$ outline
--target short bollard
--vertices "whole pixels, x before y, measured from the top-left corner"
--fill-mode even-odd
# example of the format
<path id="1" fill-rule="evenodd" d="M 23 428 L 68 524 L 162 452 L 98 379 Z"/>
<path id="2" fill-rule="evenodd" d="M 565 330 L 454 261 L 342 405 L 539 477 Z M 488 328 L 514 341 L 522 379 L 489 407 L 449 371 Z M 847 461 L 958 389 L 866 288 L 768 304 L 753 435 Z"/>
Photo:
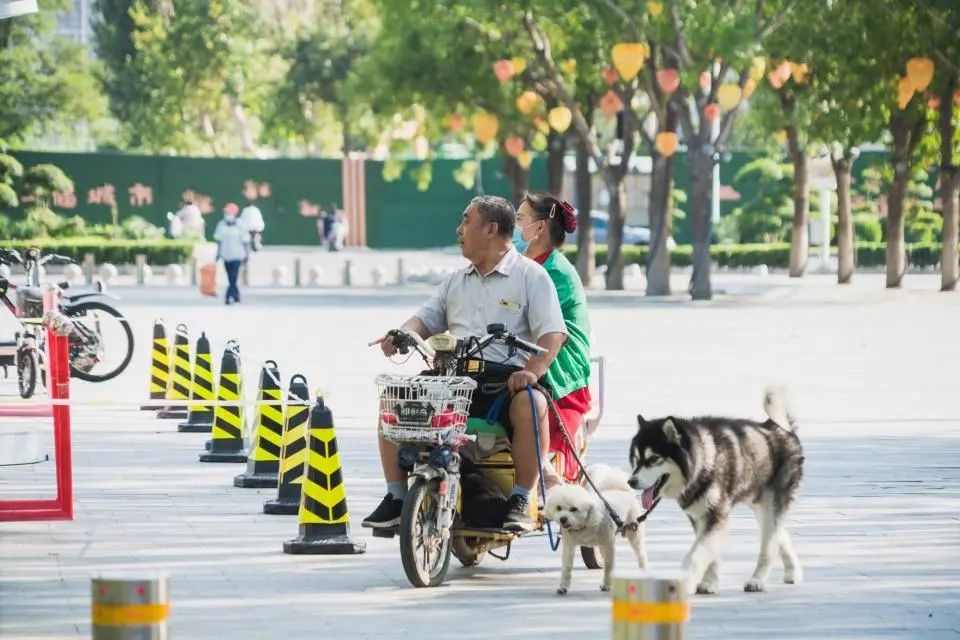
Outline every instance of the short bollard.
<path id="1" fill-rule="evenodd" d="M 344 264 L 342 275 L 342 281 L 343 285 L 348 287 L 352 285 L 352 263 L 350 260 L 346 260 Z"/>
<path id="2" fill-rule="evenodd" d="M 83 272 L 87 284 L 93 284 L 95 265 L 95 257 L 93 253 L 85 253 L 83 261 Z"/>
<path id="3" fill-rule="evenodd" d="M 299 288 L 302 286 L 302 261 L 299 257 L 294 259 L 294 269 L 293 273 L 294 277 L 294 287 Z"/>
<path id="4" fill-rule="evenodd" d="M 136 284 L 139 286 L 144 286 L 149 278 L 147 271 L 149 268 L 146 263 L 147 256 L 144 254 L 135 254 L 136 276 Z"/>
<path id="5" fill-rule="evenodd" d="M 686 636 L 686 624 L 691 616 L 683 578 L 675 576 L 660 576 L 641 573 L 627 576 L 614 576 L 612 584 L 612 640 L 683 640 Z"/>
<path id="6" fill-rule="evenodd" d="M 397 270 L 396 283 L 399 287 L 405 285 L 406 281 L 406 276 L 404 259 L 402 257 L 397 259 Z"/>
<path id="7" fill-rule="evenodd" d="M 98 576 L 91 579 L 91 623 L 93 640 L 164 640 L 168 639 L 167 624 L 170 608 L 167 576 L 160 575 L 142 577 L 122 576 L 113 577 Z"/>

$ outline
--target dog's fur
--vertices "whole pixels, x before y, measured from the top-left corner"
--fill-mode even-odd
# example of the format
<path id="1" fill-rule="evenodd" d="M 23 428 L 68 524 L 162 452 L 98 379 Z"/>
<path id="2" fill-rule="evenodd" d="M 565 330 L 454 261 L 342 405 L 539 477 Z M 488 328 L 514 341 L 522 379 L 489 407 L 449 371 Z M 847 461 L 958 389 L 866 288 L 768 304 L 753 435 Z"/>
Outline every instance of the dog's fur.
<path id="1" fill-rule="evenodd" d="M 594 493 L 579 485 L 562 485 L 549 492 L 545 507 L 547 517 L 562 528 L 562 559 L 561 580 L 557 592 L 562 595 L 569 590 L 575 553 L 579 546 L 598 548 L 603 560 L 603 574 L 602 591 L 609 591 L 615 562 L 615 540 L 618 532 L 616 525 L 600 498 Z M 628 484 L 629 474 L 619 469 L 599 464 L 590 467 L 587 472 L 599 492 L 617 513 L 623 523 L 634 523 L 643 512 L 634 492 Z M 643 522 L 635 526 L 627 527 L 623 532 L 635 554 L 640 568 L 646 568 L 646 554 Z"/>
<path id="2" fill-rule="evenodd" d="M 677 500 L 694 528 L 695 541 L 682 564 L 688 575 L 690 593 L 716 593 L 718 585 L 718 562 L 729 514 L 734 505 L 746 502 L 754 511 L 760 529 L 760 550 L 755 571 L 744 587 L 747 592 L 763 591 L 770 572 L 772 559 L 778 552 L 784 567 L 784 582 L 794 584 L 802 581 L 802 570 L 785 525 L 786 516 L 795 499 L 802 476 L 802 449 L 784 389 L 767 389 L 763 404 L 768 417 L 765 422 L 710 417 L 686 419 L 672 417 L 650 420 L 638 416 L 639 429 L 631 444 L 630 457 L 633 470 L 629 485 L 644 490 L 642 501 L 645 505 L 659 495 Z"/>

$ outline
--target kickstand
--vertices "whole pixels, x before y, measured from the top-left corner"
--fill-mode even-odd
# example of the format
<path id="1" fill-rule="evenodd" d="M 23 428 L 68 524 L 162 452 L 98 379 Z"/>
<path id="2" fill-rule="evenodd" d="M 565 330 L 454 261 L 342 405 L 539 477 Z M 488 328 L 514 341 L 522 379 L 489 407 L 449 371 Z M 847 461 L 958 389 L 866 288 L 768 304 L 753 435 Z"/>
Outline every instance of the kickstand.
<path id="1" fill-rule="evenodd" d="M 493 550 L 489 550 L 487 553 L 492 556 L 502 561 L 506 561 L 509 558 L 511 549 L 512 543 L 508 543 L 506 547 L 506 551 L 505 555 L 501 556 L 497 555 Z"/>

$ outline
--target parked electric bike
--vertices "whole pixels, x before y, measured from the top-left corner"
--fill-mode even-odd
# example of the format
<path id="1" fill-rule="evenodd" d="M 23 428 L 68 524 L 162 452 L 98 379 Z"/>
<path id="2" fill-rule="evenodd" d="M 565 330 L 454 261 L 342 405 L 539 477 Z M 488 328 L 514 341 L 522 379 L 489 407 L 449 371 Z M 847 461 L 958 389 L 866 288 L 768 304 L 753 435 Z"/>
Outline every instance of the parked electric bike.
<path id="1" fill-rule="evenodd" d="M 129 365 L 133 350 L 133 334 L 128 322 L 119 312 L 105 301 L 110 297 L 102 289 L 84 292 L 69 291 L 69 283 L 63 282 L 55 289 L 55 303 L 60 311 L 70 318 L 74 327 L 69 339 L 69 356 L 71 376 L 91 382 L 100 382 L 116 377 Z M 71 258 L 55 254 L 42 256 L 37 248 L 31 248 L 22 253 L 9 249 L 0 249 L 0 264 L 21 265 L 25 271 L 26 284 L 20 287 L 0 276 L 0 299 L 8 310 L 16 316 L 21 326 L 15 337 L 15 352 L 12 363 L 9 356 L 0 356 L 0 365 L 16 364 L 20 395 L 27 399 L 35 393 L 38 381 L 45 382 L 44 365 L 44 333 L 41 326 L 43 311 L 43 292 L 40 285 L 40 268 L 47 264 L 66 264 L 74 262 Z"/>

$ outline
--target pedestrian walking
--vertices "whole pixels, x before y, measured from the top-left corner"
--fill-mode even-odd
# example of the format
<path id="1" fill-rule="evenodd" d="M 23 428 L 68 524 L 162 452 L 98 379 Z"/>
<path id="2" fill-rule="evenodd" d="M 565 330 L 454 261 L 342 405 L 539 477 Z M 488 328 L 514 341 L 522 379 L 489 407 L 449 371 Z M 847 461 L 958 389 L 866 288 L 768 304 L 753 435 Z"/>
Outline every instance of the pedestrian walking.
<path id="1" fill-rule="evenodd" d="M 250 238 L 249 233 L 238 219 L 239 207 L 233 202 L 226 204 L 223 209 L 224 216 L 215 229 L 214 238 L 218 244 L 217 260 L 223 260 L 228 280 L 225 303 L 229 305 L 240 302 L 240 292 L 237 284 L 241 267 L 248 260 L 250 249 Z"/>

